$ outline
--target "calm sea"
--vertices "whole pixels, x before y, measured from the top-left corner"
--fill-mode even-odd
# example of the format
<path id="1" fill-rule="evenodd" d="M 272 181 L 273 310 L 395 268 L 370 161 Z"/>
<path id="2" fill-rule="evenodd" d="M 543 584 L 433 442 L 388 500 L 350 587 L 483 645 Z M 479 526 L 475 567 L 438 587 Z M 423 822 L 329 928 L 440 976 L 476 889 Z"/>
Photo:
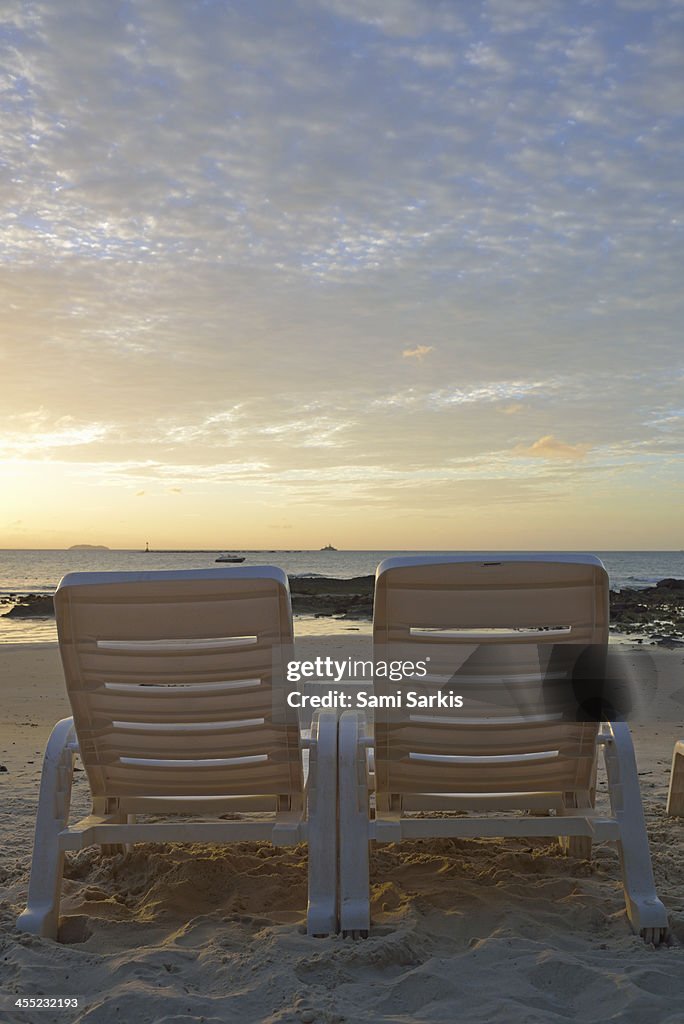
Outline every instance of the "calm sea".
<path id="1" fill-rule="evenodd" d="M 154 551 L 150 552 L 123 550 L 0 550 L 0 598 L 30 593 L 51 593 L 66 572 L 81 571 L 137 571 L 151 569 L 213 568 L 218 551 Z M 379 562 L 394 554 L 438 554 L 447 552 L 350 551 L 261 551 L 232 551 L 245 557 L 245 565 L 270 564 L 280 566 L 290 575 L 315 575 L 350 578 L 374 573 Z M 664 577 L 684 578 L 684 551 L 613 551 L 596 553 L 606 565 L 613 590 L 625 587 L 648 587 Z M 54 621 L 9 619 L 0 616 L 0 642 L 35 642 L 56 639 Z M 305 618 L 297 621 L 299 633 L 331 632 L 330 620 Z M 507 552 L 478 552 L 486 557 L 505 556 Z"/>

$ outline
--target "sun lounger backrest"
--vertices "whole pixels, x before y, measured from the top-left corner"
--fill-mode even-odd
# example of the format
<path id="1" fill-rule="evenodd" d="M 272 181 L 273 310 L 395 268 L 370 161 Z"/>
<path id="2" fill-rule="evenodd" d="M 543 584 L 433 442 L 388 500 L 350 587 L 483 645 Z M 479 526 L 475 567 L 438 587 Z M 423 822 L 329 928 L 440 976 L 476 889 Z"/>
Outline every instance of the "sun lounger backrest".
<path id="1" fill-rule="evenodd" d="M 428 662 L 428 676 L 403 685 L 424 696 L 448 692 L 463 696 L 463 707 L 452 712 L 408 711 L 388 721 L 376 716 L 376 768 L 378 793 L 527 793 L 541 791 L 568 792 L 588 789 L 595 754 L 596 722 L 568 721 L 557 703 L 558 691 L 546 672 L 551 651 L 558 652 L 560 645 L 606 645 L 608 633 L 608 579 L 601 562 L 590 556 L 518 556 L 497 560 L 473 556 L 395 558 L 382 563 L 377 572 L 373 626 L 375 659 Z M 558 678 L 563 677 L 563 658 L 556 653 L 553 660 Z"/>
<path id="2" fill-rule="evenodd" d="M 423 627 L 463 631 L 500 629 L 511 630 L 568 628 L 573 632 L 552 639 L 578 643 L 598 643 L 607 640 L 608 618 L 607 576 L 599 559 L 557 561 L 507 556 L 506 560 L 460 559 L 426 560 L 389 558 L 378 567 L 374 611 L 374 635 L 376 642 L 411 636 L 410 631 Z M 506 642 L 524 642 L 524 634 L 518 633 L 507 638 Z M 491 634 L 490 642 L 502 642 L 502 636 Z M 488 642 L 487 635 L 480 635 L 476 642 Z"/>
<path id="3" fill-rule="evenodd" d="M 241 567 L 228 569 L 133 573 L 79 573 L 65 576 L 54 595 L 60 648 L 82 758 L 94 797 L 187 797 L 301 793 L 303 785 L 297 726 L 272 722 L 273 681 L 292 641 L 292 621 L 287 576 L 274 567 Z"/>

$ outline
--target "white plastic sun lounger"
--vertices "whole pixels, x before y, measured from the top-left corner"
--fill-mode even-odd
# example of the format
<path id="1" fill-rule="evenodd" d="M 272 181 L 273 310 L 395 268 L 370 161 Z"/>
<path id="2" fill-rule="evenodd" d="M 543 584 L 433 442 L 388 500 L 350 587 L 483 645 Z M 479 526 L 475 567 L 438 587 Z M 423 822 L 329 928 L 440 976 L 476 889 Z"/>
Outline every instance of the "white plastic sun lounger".
<path id="1" fill-rule="evenodd" d="M 671 772 L 667 802 L 667 814 L 671 816 L 684 817 L 684 740 L 677 740 L 674 745 Z"/>
<path id="2" fill-rule="evenodd" d="M 340 927 L 344 933 L 367 934 L 369 927 L 368 839 L 390 842 L 436 836 L 552 836 L 575 856 L 590 857 L 592 841 L 615 841 L 619 849 L 628 919 L 646 940 L 658 944 L 666 937 L 667 914 L 656 894 L 631 736 L 625 722 L 578 721 L 556 698 L 569 688 L 563 662 L 587 647 L 605 653 L 609 621 L 607 573 L 599 560 L 591 556 L 546 556 L 522 555 L 484 561 L 481 556 L 390 558 L 379 566 L 376 577 L 373 632 L 375 659 L 430 660 L 427 678 L 412 680 L 409 688 L 428 694 L 449 691 L 463 696 L 463 708 L 451 712 L 403 712 L 399 718 L 382 720 L 376 711 L 375 730 L 361 712 L 344 712 L 339 731 L 340 852 Z M 595 776 L 599 748 L 604 753 L 612 812 L 604 815 L 595 810 Z M 442 813 L 442 817 L 410 816 L 413 811 Z M 369 794 L 374 782 L 376 811 L 370 809 Z M 369 748 L 374 748 L 374 778 L 370 768 Z M 446 810 L 476 812 L 445 817 Z"/>
<path id="3" fill-rule="evenodd" d="M 136 841 L 217 843 L 261 839 L 285 846 L 308 840 L 309 859 L 308 933 L 327 934 L 337 930 L 337 851 L 336 846 L 337 724 L 334 714 L 322 713 L 313 721 L 308 784 L 304 784 L 298 724 L 281 716 L 282 698 L 277 691 L 293 638 L 288 577 L 278 568 L 263 566 L 203 570 L 126 573 L 74 573 L 63 578 L 55 595 L 59 644 L 73 717 L 58 722 L 49 738 L 43 766 L 27 907 L 18 920 L 18 929 L 52 938 L 57 937 L 64 852 L 99 843 L 106 852 Z M 74 759 L 79 754 L 92 792 L 92 813 L 76 824 L 68 825 Z M 228 811 L 249 812 L 244 819 L 219 820 Z M 160 816 L 163 821 L 136 822 L 137 814 Z M 176 816 L 201 816 L 208 820 L 181 821 Z"/>

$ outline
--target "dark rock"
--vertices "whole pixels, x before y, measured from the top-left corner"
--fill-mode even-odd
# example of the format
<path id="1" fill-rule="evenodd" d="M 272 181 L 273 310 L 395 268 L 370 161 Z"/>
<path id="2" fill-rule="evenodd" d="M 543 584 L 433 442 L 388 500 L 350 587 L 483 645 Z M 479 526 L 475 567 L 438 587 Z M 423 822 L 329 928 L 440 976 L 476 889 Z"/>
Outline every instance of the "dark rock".
<path id="1" fill-rule="evenodd" d="M 627 588 L 610 594 L 611 627 L 616 631 L 627 633 L 655 627 L 659 632 L 651 635 L 651 639 L 658 641 L 671 637 L 675 639 L 684 633 L 684 580 L 668 579 L 659 581 L 656 586 L 637 589 Z"/>
<path id="2" fill-rule="evenodd" d="M 20 598 L 18 603 L 11 608 L 9 612 L 4 613 L 4 617 L 39 617 L 54 616 L 54 610 L 53 597 L 50 595 L 42 595 L 33 594 Z"/>
<path id="3" fill-rule="evenodd" d="M 654 589 L 662 589 L 684 591 L 684 580 L 673 578 L 666 578 L 657 582 Z"/>
<path id="4" fill-rule="evenodd" d="M 367 619 L 372 617 L 374 576 L 365 576 L 349 579 L 323 577 L 289 577 L 293 611 L 297 614 L 308 614 L 316 617 L 331 616 L 342 616 L 346 618 Z"/>
<path id="5" fill-rule="evenodd" d="M 348 579 L 321 577 L 289 577 L 290 590 L 292 594 L 318 595 L 364 595 L 372 597 L 374 586 L 374 577 L 370 575 Z"/>

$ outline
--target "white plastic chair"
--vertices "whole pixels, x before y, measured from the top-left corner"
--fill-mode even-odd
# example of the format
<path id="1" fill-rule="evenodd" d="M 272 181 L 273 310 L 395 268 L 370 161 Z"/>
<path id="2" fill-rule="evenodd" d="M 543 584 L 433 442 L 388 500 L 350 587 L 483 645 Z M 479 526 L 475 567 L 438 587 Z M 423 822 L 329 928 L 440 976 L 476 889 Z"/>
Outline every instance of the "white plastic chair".
<path id="1" fill-rule="evenodd" d="M 373 626 L 375 659 L 419 661 L 430 658 L 428 676 L 401 685 L 426 695 L 451 690 L 464 698 L 463 709 L 447 712 L 408 712 L 389 720 L 376 713 L 375 730 L 362 712 L 344 712 L 339 731 L 340 925 L 343 933 L 367 935 L 370 926 L 369 905 L 368 839 L 389 842 L 438 836 L 454 837 L 554 836 L 574 856 L 590 857 L 592 841 L 614 840 L 619 849 L 628 918 L 648 942 L 660 943 L 666 936 L 667 916 L 655 888 L 631 736 L 627 724 L 570 720 L 555 700 L 564 689 L 564 673 L 544 672 L 550 651 L 560 652 L 560 661 L 590 644 L 601 651 L 608 640 L 608 576 L 599 560 L 591 556 L 550 556 L 520 555 L 487 561 L 478 556 L 388 558 L 377 569 Z M 603 749 L 612 813 L 605 815 L 594 810 L 597 750 Z M 410 811 L 442 812 L 442 817 L 409 816 Z M 444 811 L 474 811 L 480 813 L 446 817 Z M 368 796 L 374 787 L 376 808 L 372 813 Z M 374 773 L 370 771 L 369 751 L 374 751 Z M 526 810 L 528 814 L 506 815 L 510 810 Z"/>
<path id="2" fill-rule="evenodd" d="M 61 657 L 73 716 L 56 723 L 48 742 L 42 772 L 28 900 L 16 926 L 21 930 L 52 938 L 57 937 L 64 852 L 99 843 L 107 853 L 133 842 L 225 842 L 265 839 L 282 846 L 308 841 L 309 863 L 308 933 L 320 935 L 337 931 L 337 848 L 336 844 L 337 722 L 334 714 L 322 713 L 313 720 L 308 781 L 304 783 L 298 722 L 283 717 L 280 687 L 293 639 L 288 577 L 279 568 L 261 566 L 204 570 L 127 573 L 74 573 L 63 578 L 54 597 Z M 74 760 L 79 754 L 92 792 L 92 813 L 77 823 L 68 825 Z M 248 820 L 218 820 L 227 811 L 250 812 Z M 137 813 L 164 817 L 162 822 L 137 823 Z M 180 815 L 211 816 L 209 821 L 178 821 Z"/>

